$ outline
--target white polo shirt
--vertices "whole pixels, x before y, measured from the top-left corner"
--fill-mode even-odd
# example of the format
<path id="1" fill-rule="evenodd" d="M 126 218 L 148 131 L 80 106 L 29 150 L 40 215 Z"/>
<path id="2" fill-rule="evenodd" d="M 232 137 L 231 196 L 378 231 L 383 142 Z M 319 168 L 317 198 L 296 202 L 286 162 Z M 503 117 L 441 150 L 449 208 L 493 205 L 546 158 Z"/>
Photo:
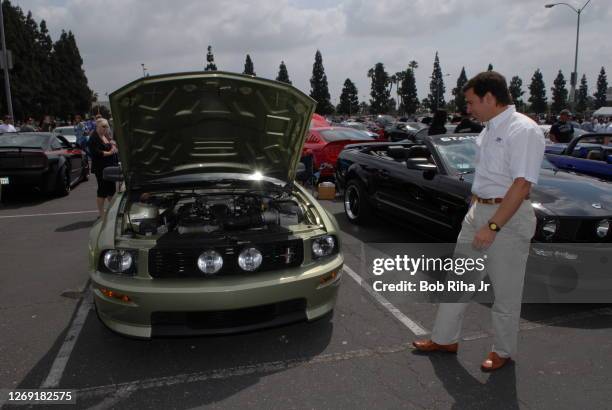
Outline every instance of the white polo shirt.
<path id="1" fill-rule="evenodd" d="M 476 139 L 477 151 L 475 165 L 475 176 L 472 188 L 472 193 L 482 198 L 503 198 L 516 178 L 522 177 L 533 184 L 537 184 L 545 147 L 544 135 L 539 126 L 532 120 L 523 114 L 517 113 L 514 106 L 510 105 L 501 113 L 487 122 L 486 126 Z"/>

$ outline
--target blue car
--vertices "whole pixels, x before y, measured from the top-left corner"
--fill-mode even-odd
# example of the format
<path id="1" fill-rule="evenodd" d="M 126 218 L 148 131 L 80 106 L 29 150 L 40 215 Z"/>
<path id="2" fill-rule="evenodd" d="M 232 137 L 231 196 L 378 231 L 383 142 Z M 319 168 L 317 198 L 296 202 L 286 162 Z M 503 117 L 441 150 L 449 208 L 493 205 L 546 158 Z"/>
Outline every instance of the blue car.
<path id="1" fill-rule="evenodd" d="M 566 144 L 557 144 L 547 145 L 546 150 L 546 158 L 557 167 L 562 169 L 592 176 L 607 180 L 612 180 L 612 134 L 594 134 L 590 133 L 574 137 L 570 143 Z"/>

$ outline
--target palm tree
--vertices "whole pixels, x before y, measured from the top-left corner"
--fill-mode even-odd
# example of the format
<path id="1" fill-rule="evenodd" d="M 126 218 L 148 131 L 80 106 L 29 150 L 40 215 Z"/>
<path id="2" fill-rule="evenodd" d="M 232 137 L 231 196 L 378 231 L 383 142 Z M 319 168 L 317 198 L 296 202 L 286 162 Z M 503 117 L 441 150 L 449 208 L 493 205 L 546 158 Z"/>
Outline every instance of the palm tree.
<path id="1" fill-rule="evenodd" d="M 411 62 L 410 60 L 408 67 L 414 71 L 414 70 L 418 68 L 418 62 L 414 60 L 412 60 Z"/>
<path id="2" fill-rule="evenodd" d="M 396 83 L 397 84 L 396 88 L 397 104 L 398 112 L 399 114 L 399 109 L 403 102 L 403 100 L 400 104 L 400 93 L 399 89 L 401 84 L 404 80 L 406 76 L 406 72 L 404 71 L 400 71 L 395 73 Z"/>

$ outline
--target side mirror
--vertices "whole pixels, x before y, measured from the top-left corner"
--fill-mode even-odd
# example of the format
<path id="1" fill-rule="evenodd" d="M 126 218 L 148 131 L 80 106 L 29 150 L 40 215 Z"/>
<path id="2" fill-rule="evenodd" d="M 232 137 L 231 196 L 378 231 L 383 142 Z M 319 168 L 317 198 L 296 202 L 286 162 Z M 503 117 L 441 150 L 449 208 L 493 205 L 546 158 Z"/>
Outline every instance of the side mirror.
<path id="1" fill-rule="evenodd" d="M 121 167 L 117 166 L 115 167 L 108 167 L 104 168 L 103 173 L 103 178 L 105 181 L 116 182 L 122 182 L 124 179 Z"/>

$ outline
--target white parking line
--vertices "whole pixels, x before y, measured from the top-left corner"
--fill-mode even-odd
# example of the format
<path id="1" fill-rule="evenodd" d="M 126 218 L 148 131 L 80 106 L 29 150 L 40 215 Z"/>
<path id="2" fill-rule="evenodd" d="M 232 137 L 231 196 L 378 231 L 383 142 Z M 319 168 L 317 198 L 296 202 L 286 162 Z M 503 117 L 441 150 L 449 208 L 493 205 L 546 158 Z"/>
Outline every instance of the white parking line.
<path id="1" fill-rule="evenodd" d="M 47 389 L 56 388 L 60 382 L 73 349 L 75 345 L 88 314 L 92 306 L 91 294 L 87 291 L 82 299 L 81 304 L 69 329 L 62 345 L 57 355 L 54 360 L 50 370 L 47 376 L 41 385 L 41 389 Z"/>
<path id="2" fill-rule="evenodd" d="M 345 264 L 343 268 L 346 273 L 351 277 L 379 303 L 386 309 L 399 321 L 417 336 L 425 335 L 430 333 L 428 330 L 421 326 L 415 321 L 409 318 L 379 293 L 373 290 L 369 283 L 365 280 L 351 268 Z"/>
<path id="3" fill-rule="evenodd" d="M 81 211 L 65 212 L 51 213 L 35 214 L 13 215 L 4 216 L 0 216 L 0 219 L 17 218 L 32 217 L 49 216 L 66 215 L 81 214 L 92 213 L 96 213 L 99 211 L 95 210 L 92 210 L 88 211 Z"/>

